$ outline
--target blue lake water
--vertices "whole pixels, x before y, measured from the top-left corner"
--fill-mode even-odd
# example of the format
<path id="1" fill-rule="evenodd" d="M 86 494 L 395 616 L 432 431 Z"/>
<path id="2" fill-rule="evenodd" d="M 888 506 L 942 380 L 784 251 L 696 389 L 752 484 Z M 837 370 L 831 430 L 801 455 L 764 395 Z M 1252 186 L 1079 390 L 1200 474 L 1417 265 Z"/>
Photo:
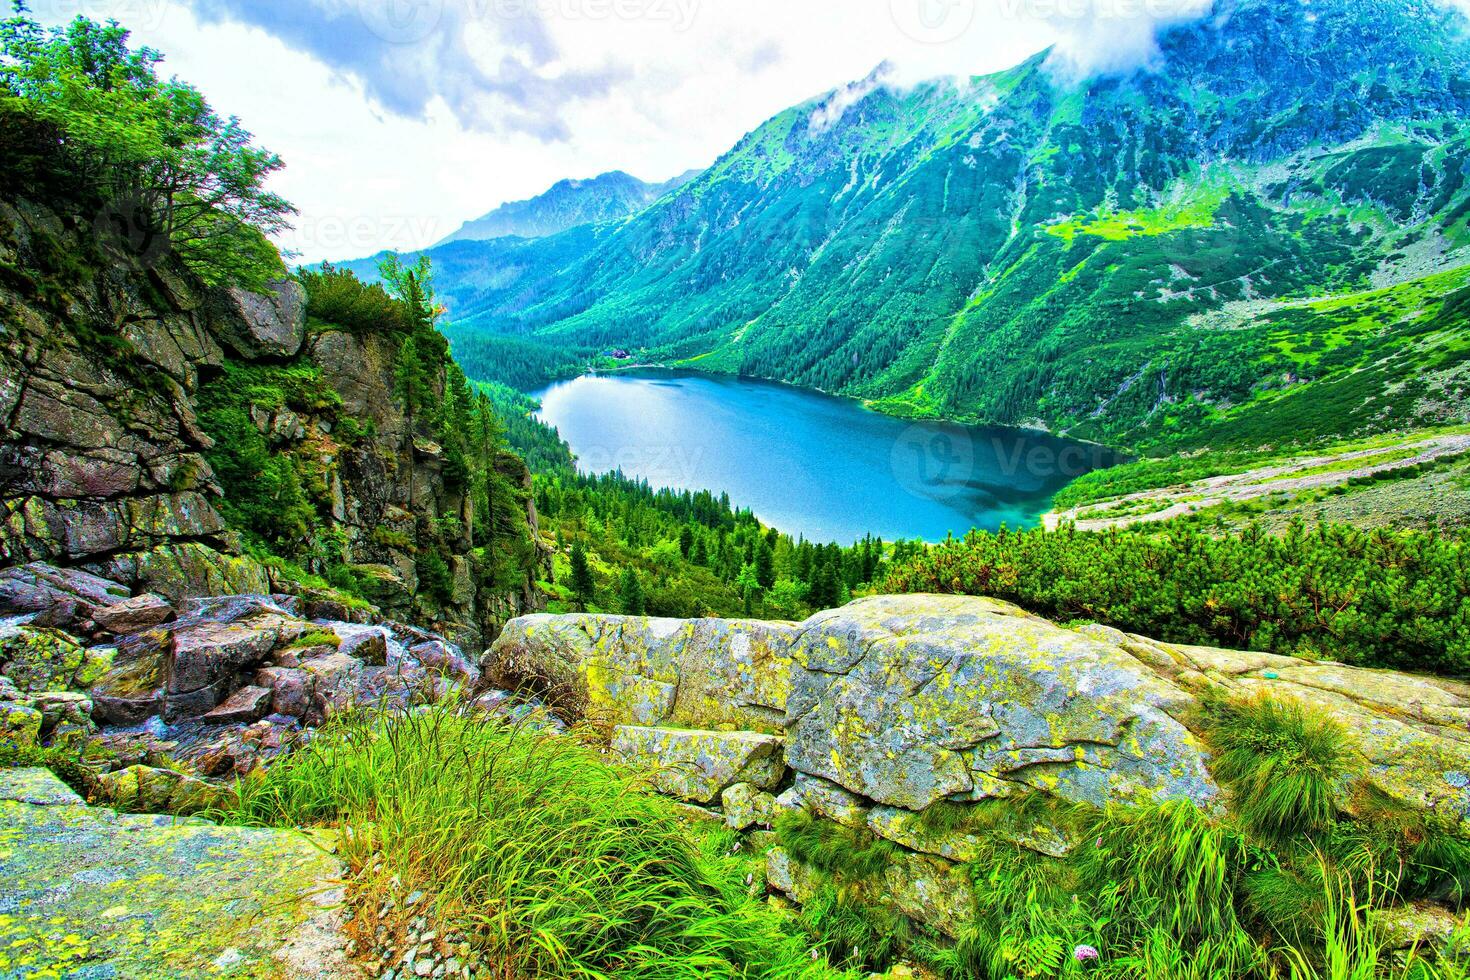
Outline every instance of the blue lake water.
<path id="1" fill-rule="evenodd" d="M 949 533 L 1035 526 L 1058 490 L 1077 476 L 1116 461 L 1107 450 L 1035 432 L 900 420 L 868 410 L 859 403 L 773 383 L 672 371 L 642 371 L 577 378 L 540 391 L 541 419 L 558 428 L 587 474 L 620 471 L 658 486 L 728 493 L 736 505 L 750 508 L 766 524 L 815 541 L 849 543 L 868 533 L 894 538 L 941 540 Z"/>

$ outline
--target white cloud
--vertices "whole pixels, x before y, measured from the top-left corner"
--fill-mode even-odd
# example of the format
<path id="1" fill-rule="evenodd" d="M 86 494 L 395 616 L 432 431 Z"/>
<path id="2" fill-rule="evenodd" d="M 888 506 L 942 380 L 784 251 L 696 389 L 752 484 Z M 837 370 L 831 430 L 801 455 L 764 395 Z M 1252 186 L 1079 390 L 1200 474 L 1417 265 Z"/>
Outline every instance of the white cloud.
<path id="1" fill-rule="evenodd" d="M 1165 28 L 1198 20 L 1209 15 L 1215 6 L 1213 0 L 1017 0 L 1031 3 L 1060 36 L 1048 66 L 1066 81 L 1073 81 L 1096 76 L 1121 74 L 1152 66 L 1160 55 L 1157 35 Z"/>
<path id="2" fill-rule="evenodd" d="M 441 0 L 293 0 L 134 0 L 34 0 L 36 15 L 54 23 L 79 13 L 99 19 L 115 17 L 168 57 L 165 68 L 198 85 L 221 111 L 235 114 L 289 165 L 275 186 L 301 210 L 300 228 L 282 242 L 310 261 L 426 246 L 504 201 L 535 196 L 557 180 L 621 169 L 653 181 L 710 163 L 746 133 L 783 109 L 862 78 L 885 60 L 894 64 L 894 79 L 983 74 L 1012 66 L 1065 36 L 1054 21 L 1012 0 L 456 0 L 443 0 L 442 13 L 426 36 L 412 14 Z M 392 47 L 381 36 L 395 25 L 410 32 Z M 349 36 L 363 40 L 364 51 L 343 50 Z M 340 36 L 320 37 L 331 24 Z"/>

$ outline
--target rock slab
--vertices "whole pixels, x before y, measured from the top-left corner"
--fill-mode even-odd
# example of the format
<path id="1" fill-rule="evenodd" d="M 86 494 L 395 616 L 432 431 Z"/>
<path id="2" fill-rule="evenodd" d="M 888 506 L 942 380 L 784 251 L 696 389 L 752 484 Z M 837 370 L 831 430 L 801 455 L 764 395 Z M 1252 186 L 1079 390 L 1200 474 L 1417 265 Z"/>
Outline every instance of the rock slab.
<path id="1" fill-rule="evenodd" d="M 275 978 L 279 980 L 345 980 L 361 976 L 346 957 L 337 862 L 302 836 L 284 831 L 227 828 L 166 817 L 130 816 L 90 807 L 47 771 L 0 770 L 0 977 L 104 976 L 124 980 L 178 977 Z"/>

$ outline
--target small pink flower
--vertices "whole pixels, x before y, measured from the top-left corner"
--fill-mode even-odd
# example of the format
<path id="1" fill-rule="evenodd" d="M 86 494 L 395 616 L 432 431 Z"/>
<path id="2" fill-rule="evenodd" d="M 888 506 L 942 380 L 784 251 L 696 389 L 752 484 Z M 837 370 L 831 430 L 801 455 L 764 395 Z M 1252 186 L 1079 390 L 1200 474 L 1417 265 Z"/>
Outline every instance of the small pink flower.
<path id="1" fill-rule="evenodd" d="M 1080 963 L 1100 959 L 1100 952 L 1095 948 L 1089 945 L 1079 945 L 1074 951 L 1073 956 L 1076 961 Z"/>

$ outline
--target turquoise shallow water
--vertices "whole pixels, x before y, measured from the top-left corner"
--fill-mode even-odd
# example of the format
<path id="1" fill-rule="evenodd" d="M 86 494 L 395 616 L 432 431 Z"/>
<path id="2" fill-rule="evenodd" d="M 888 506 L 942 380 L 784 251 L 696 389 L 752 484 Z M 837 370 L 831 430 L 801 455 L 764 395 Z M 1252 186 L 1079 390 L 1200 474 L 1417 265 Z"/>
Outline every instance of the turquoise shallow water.
<path id="1" fill-rule="evenodd" d="M 949 533 L 1035 526 L 1056 492 L 1077 476 L 1116 461 L 1106 450 L 1034 432 L 933 423 L 913 424 L 868 410 L 859 403 L 773 383 L 668 371 L 640 371 L 578 378 L 540 391 L 541 419 L 557 427 L 577 455 L 584 473 L 622 472 L 660 486 L 728 493 L 737 505 L 748 507 L 767 524 L 812 540 L 848 543 L 867 534 L 938 541 Z"/>

